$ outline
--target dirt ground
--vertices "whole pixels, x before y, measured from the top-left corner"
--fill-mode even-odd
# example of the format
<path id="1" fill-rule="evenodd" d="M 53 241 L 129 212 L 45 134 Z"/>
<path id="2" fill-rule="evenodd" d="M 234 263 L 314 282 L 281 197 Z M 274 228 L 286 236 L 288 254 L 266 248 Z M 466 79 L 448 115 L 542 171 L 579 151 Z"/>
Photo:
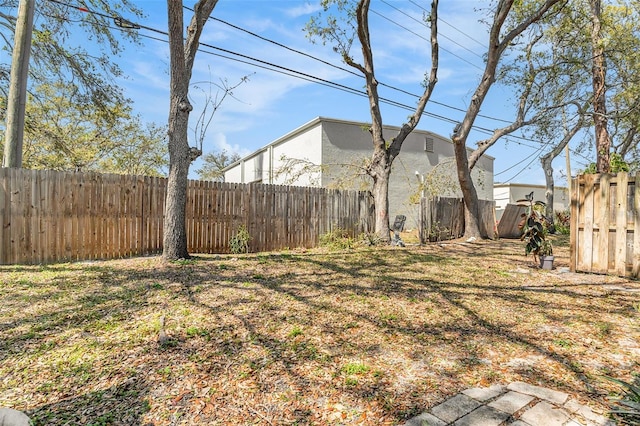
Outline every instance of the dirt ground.
<path id="1" fill-rule="evenodd" d="M 605 375 L 629 381 L 640 371 L 640 283 L 616 277 L 568 272 L 568 246 L 561 238 L 555 243 L 556 269 L 541 271 L 519 241 L 442 242 L 419 246 L 404 247 L 359 247 L 347 250 L 314 249 L 240 255 L 205 255 L 169 264 L 156 257 L 37 266 L 2 266 L 0 275 L 0 405 L 23 410 L 40 425 L 175 425 L 398 424 L 466 388 L 521 381 L 567 392 L 605 415 L 610 408 L 607 396 L 620 391 Z"/>

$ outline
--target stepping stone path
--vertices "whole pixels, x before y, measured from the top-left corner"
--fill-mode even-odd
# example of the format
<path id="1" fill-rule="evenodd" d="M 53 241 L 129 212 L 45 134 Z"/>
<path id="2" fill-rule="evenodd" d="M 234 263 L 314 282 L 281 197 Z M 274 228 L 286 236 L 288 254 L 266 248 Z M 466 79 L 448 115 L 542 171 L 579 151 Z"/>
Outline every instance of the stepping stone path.
<path id="1" fill-rule="evenodd" d="M 595 413 L 588 407 L 571 398 L 565 393 L 520 382 L 514 382 L 507 386 L 497 385 L 486 388 L 474 388 L 468 389 L 406 422 L 404 426 L 520 426 L 616 426 L 615 422 L 599 414 Z"/>

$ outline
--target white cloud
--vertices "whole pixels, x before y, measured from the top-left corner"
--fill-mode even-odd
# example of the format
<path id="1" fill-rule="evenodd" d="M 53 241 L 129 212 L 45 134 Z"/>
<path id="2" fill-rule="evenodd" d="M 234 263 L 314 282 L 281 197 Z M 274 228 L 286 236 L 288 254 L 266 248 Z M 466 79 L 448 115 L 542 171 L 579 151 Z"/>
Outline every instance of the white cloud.
<path id="1" fill-rule="evenodd" d="M 302 16 L 310 15 L 323 9 L 319 2 L 312 4 L 308 2 L 306 4 L 285 10 L 285 14 L 290 17 L 295 18 Z"/>
<path id="2" fill-rule="evenodd" d="M 208 140 L 204 142 L 203 150 L 205 153 L 221 151 L 225 151 L 229 153 L 236 153 L 243 157 L 250 154 L 252 151 L 241 147 L 237 144 L 232 144 L 228 143 L 227 138 L 225 134 L 221 132 L 216 132 L 211 135 L 209 135 Z"/>

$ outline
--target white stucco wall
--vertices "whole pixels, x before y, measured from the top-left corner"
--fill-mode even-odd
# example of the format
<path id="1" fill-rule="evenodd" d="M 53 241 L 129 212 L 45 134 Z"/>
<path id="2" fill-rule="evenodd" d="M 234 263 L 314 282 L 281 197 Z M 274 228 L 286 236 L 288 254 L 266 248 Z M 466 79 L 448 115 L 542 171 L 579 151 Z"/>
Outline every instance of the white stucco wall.
<path id="1" fill-rule="evenodd" d="M 393 163 L 389 186 L 389 211 L 391 221 L 398 213 L 407 216 L 406 228 L 414 228 L 418 225 L 421 181 L 425 180 L 428 191 L 442 196 L 461 197 L 457 178 L 452 141 L 432 133 L 421 130 L 415 130 L 405 139 L 400 153 Z M 323 164 L 328 165 L 323 177 L 323 186 L 331 186 L 338 180 L 342 182 L 352 182 L 354 189 L 370 189 L 371 180 L 357 178 L 358 166 L 371 159 L 372 149 L 371 136 L 365 127 L 357 123 L 326 119 L 323 123 Z M 481 159 L 472 174 L 480 199 L 493 200 L 493 157 L 486 156 Z M 387 140 L 397 135 L 398 128 L 386 128 L 384 134 Z"/>
<path id="2" fill-rule="evenodd" d="M 256 182 L 291 185 L 335 187 L 364 190 L 371 190 L 371 179 L 363 174 L 363 165 L 370 160 L 372 153 L 371 137 L 365 124 L 326 118 L 316 118 L 233 165 L 225 171 L 225 181 L 247 183 Z M 416 228 L 419 216 L 419 198 L 421 194 L 421 181 L 427 182 L 425 195 L 461 196 L 457 179 L 452 141 L 432 133 L 416 129 L 406 138 L 399 156 L 394 160 L 389 187 L 389 210 L 391 220 L 400 213 L 407 216 L 406 228 Z M 478 163 L 472 174 L 480 199 L 493 200 L 493 158 L 485 155 Z M 389 139 L 397 135 L 398 128 L 385 128 L 384 136 Z M 297 160 L 293 166 L 291 159 Z"/>
<path id="3" fill-rule="evenodd" d="M 321 145 L 322 129 L 320 123 L 302 132 L 294 135 L 289 139 L 277 144 L 273 144 L 272 148 L 273 156 L 273 175 L 270 183 L 279 184 L 301 186 L 321 186 L 322 143 Z"/>
<path id="4" fill-rule="evenodd" d="M 271 184 L 302 186 L 320 186 L 321 176 L 322 147 L 321 142 L 321 124 L 319 122 L 312 125 L 306 125 L 299 128 L 233 164 L 224 171 L 225 182 L 250 183 L 256 182 Z"/>

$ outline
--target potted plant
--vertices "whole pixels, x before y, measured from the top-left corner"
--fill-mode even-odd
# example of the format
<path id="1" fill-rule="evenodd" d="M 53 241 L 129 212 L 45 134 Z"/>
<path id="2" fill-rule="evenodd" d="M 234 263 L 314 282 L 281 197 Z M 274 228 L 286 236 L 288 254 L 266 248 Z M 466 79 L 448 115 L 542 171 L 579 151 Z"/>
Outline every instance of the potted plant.
<path id="1" fill-rule="evenodd" d="M 543 214 L 536 210 L 538 206 L 543 208 L 546 204 L 541 201 L 533 201 L 533 191 L 525 197 L 525 199 L 517 201 L 519 205 L 523 205 L 527 206 L 527 212 L 522 214 L 522 220 L 519 225 L 522 232 L 521 240 L 525 242 L 525 255 L 533 253 L 534 259 L 539 258 L 541 268 L 551 270 L 553 267 L 553 247 L 551 241 L 546 240 L 547 232 L 544 222 L 546 220 Z"/>
<path id="2" fill-rule="evenodd" d="M 553 254 L 553 246 L 551 241 L 544 239 L 542 244 L 539 249 L 537 254 L 539 258 L 540 262 L 540 268 L 547 270 L 552 270 L 553 268 L 554 257 Z"/>

